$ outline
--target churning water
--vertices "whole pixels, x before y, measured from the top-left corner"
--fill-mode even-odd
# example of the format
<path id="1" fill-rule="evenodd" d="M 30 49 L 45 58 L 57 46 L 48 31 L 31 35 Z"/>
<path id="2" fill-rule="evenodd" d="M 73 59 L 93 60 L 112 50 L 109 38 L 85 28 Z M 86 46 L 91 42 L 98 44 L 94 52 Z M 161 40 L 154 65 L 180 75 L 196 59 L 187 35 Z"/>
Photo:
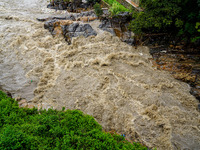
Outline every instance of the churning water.
<path id="1" fill-rule="evenodd" d="M 0 88 L 13 94 L 14 97 L 21 96 L 31 103 L 40 104 L 58 109 L 65 107 L 68 109 L 79 109 L 88 114 L 94 116 L 99 123 L 103 126 L 105 130 L 115 130 L 119 133 L 127 134 L 127 138 L 139 141 L 150 147 L 156 147 L 161 150 L 180 149 L 200 150 L 200 115 L 197 109 L 197 100 L 189 93 L 190 87 L 185 83 L 178 81 L 171 77 L 167 72 L 159 71 L 152 67 L 150 60 L 151 57 L 146 47 L 140 47 L 136 49 L 122 42 L 117 38 L 105 32 L 100 33 L 96 37 L 92 36 L 87 38 L 82 37 L 74 38 L 71 45 L 67 45 L 65 41 L 62 37 L 53 38 L 43 27 L 43 23 L 37 21 L 36 17 L 42 17 L 61 12 L 55 12 L 46 8 L 47 2 L 44 0 L 1 0 L 0 7 Z"/>

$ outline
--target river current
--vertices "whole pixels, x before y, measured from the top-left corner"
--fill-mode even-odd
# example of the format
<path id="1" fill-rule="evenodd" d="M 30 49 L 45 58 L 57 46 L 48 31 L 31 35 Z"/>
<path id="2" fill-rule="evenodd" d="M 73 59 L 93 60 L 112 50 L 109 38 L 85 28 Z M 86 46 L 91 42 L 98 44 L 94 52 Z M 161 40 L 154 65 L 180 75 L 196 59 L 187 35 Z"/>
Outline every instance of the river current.
<path id="1" fill-rule="evenodd" d="M 156 147 L 161 150 L 182 149 L 200 150 L 200 114 L 197 108 L 198 102 L 189 92 L 190 88 L 187 84 L 174 79 L 169 73 L 157 70 L 153 67 L 150 60 L 151 56 L 147 47 L 140 47 L 136 49 L 122 42 L 117 38 L 106 32 L 101 32 L 96 36 L 73 38 L 71 45 L 68 45 L 62 37 L 53 38 L 48 31 L 43 28 L 43 23 L 36 20 L 37 17 L 46 17 L 57 14 L 63 14 L 68 12 L 51 10 L 46 8 L 47 2 L 44 0 L 0 0 L 0 88 L 11 93 L 15 97 L 20 97 L 25 99 L 30 103 L 48 108 L 62 109 L 63 106 L 67 109 L 79 109 L 88 114 L 92 115 L 103 127 L 107 131 L 114 130 L 121 134 L 125 134 L 127 139 L 141 142 L 150 147 Z"/>

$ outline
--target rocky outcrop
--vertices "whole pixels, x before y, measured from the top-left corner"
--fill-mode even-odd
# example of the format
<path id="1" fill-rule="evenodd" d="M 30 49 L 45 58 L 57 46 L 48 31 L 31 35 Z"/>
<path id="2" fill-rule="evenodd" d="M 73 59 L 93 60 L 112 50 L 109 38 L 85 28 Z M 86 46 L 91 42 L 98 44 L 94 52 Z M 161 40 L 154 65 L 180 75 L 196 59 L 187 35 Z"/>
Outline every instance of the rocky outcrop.
<path id="1" fill-rule="evenodd" d="M 38 21 L 40 21 L 44 22 L 44 28 L 49 30 L 53 36 L 56 36 L 63 35 L 65 39 L 68 43 L 69 45 L 71 42 L 71 38 L 74 37 L 82 36 L 87 37 L 92 35 L 96 36 L 97 34 L 89 24 L 85 24 L 85 23 L 96 20 L 97 18 L 97 17 L 94 12 L 95 11 L 86 11 L 88 12 L 76 13 L 77 14 L 61 15 L 53 16 L 45 18 L 37 18 Z"/>
<path id="2" fill-rule="evenodd" d="M 71 44 L 71 38 L 74 37 L 82 36 L 87 37 L 92 35 L 96 36 L 97 34 L 89 24 L 83 24 L 75 23 L 71 23 L 73 24 L 63 26 L 62 28 L 64 37 L 65 37 L 65 40 L 69 43 L 67 44 Z"/>
<path id="3" fill-rule="evenodd" d="M 129 22 L 132 20 L 132 14 L 131 14 L 128 12 L 123 12 L 119 14 L 112 17 L 111 19 L 107 13 L 106 15 L 104 14 L 101 20 L 101 25 L 100 23 L 99 28 L 103 30 L 111 33 L 112 35 L 117 36 L 124 42 L 125 42 L 130 45 L 134 45 L 135 43 L 133 36 L 133 33 L 129 30 L 128 29 Z"/>
<path id="4" fill-rule="evenodd" d="M 44 28 L 49 30 L 53 36 L 56 36 L 63 35 L 65 39 L 68 43 L 69 45 L 71 42 L 71 38 L 74 37 L 82 36 L 87 37 L 92 35 L 96 36 L 97 34 L 89 24 L 84 24 L 70 20 L 58 20 L 54 19 L 52 20 L 46 21 L 44 24 Z"/>

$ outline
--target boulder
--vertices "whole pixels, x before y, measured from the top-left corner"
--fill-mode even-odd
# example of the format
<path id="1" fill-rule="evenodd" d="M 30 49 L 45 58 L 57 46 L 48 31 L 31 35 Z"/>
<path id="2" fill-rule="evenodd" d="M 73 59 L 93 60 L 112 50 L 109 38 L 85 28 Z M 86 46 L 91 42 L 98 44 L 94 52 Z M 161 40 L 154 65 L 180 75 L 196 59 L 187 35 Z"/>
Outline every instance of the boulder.
<path id="1" fill-rule="evenodd" d="M 58 20 L 54 19 L 53 20 L 49 20 L 44 23 L 44 28 L 50 30 L 48 31 L 52 33 L 54 29 L 54 23 Z"/>
<path id="2" fill-rule="evenodd" d="M 111 22 L 110 21 L 106 19 L 107 20 L 102 20 L 101 24 L 99 26 L 100 29 L 111 28 L 112 26 Z"/>
<path id="3" fill-rule="evenodd" d="M 77 28 L 79 25 L 79 23 L 73 23 L 67 26 L 65 26 L 66 28 L 65 29 L 69 32 L 75 32 Z"/>
<path id="4" fill-rule="evenodd" d="M 132 19 L 132 14 L 128 12 L 122 12 L 118 14 L 114 16 L 113 16 L 111 20 L 113 21 L 111 22 L 120 23 L 125 23 L 130 22 L 133 18 Z"/>
<path id="5" fill-rule="evenodd" d="M 76 16 L 71 14 L 68 16 L 66 16 L 66 20 L 70 20 L 75 21 L 76 20 Z"/>
<path id="6" fill-rule="evenodd" d="M 44 28 L 49 30 L 53 36 L 59 35 L 63 35 L 65 39 L 68 43 L 69 45 L 71 42 L 71 38 L 73 37 L 77 37 L 83 35 L 81 36 L 87 37 L 92 35 L 96 36 L 97 34 L 89 24 L 81 24 L 77 22 L 75 22 L 71 20 L 62 20 L 52 19 L 54 20 L 49 20 L 44 23 Z"/>
<path id="7" fill-rule="evenodd" d="M 135 45 L 135 43 L 134 38 L 129 38 L 131 39 L 126 39 L 122 41 L 125 42 L 130 45 Z"/>

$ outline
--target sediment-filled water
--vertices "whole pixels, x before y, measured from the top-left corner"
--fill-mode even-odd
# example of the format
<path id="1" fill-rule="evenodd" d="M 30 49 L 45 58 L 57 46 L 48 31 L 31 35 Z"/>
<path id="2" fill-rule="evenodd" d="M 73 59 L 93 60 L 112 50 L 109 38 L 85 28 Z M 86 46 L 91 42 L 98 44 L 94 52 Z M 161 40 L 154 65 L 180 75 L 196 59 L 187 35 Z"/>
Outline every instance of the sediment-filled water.
<path id="1" fill-rule="evenodd" d="M 0 7 L 0 88 L 10 92 L 15 97 L 19 96 L 26 99 L 28 102 L 48 108 L 62 109 L 63 106 L 67 109 L 79 109 L 88 114 L 92 115 L 107 131 L 114 130 L 121 134 L 125 134 L 128 139 L 138 141 L 150 147 L 156 147 L 161 150 L 182 149 L 200 150 L 200 114 L 197 109 L 198 101 L 189 93 L 190 87 L 185 83 L 176 80 L 167 72 L 156 70 L 152 65 L 150 60 L 151 56 L 147 47 L 140 47 L 136 49 L 122 42 L 117 38 L 105 32 L 101 32 L 96 36 L 74 38 L 69 46 L 62 37 L 53 38 L 48 31 L 43 28 L 43 23 L 36 21 L 37 17 L 49 16 L 56 13 L 66 13 L 61 11 L 50 10 L 46 8 L 47 2 L 42 0 L 1 0 Z"/>

